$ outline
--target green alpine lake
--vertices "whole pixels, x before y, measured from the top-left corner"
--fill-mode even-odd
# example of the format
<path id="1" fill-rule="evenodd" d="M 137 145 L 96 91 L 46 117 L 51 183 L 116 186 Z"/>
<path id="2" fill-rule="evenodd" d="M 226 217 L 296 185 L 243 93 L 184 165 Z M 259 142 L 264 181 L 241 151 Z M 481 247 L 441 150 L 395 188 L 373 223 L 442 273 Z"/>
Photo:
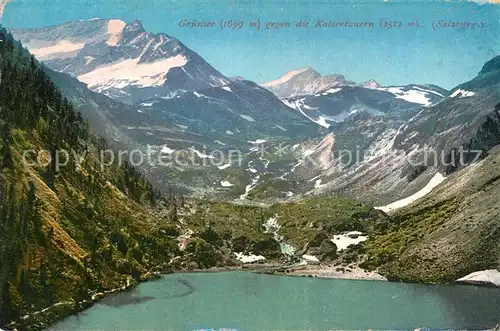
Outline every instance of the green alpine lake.
<path id="1" fill-rule="evenodd" d="M 370 281 L 277 276 L 258 274 L 250 272 L 219 272 L 215 273 L 183 273 L 167 275 L 157 280 L 143 283 L 132 290 L 107 297 L 85 311 L 69 317 L 52 326 L 49 330 L 197 330 L 201 329 L 276 330 L 381 329 L 385 330 L 422 328 L 441 329 L 482 329 L 495 326 L 500 320 L 500 289 L 461 285 L 431 285 Z"/>

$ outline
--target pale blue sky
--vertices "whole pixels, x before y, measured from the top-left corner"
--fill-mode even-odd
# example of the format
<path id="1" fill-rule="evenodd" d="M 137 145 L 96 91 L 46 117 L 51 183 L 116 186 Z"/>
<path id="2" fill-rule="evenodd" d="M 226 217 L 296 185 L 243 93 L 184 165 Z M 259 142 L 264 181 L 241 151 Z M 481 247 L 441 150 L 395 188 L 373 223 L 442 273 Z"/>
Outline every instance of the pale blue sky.
<path id="1" fill-rule="evenodd" d="M 450 88 L 475 76 L 485 62 L 500 53 L 500 5 L 480 5 L 472 2 L 402 1 L 310 1 L 289 2 L 272 0 L 219 1 L 123 0 L 13 0 L 7 6 L 2 22 L 5 27 L 38 27 L 57 24 L 73 20 L 95 18 L 118 18 L 129 22 L 135 19 L 141 20 L 148 31 L 165 33 L 178 38 L 227 76 L 240 76 L 259 82 L 274 79 L 295 68 L 312 67 L 323 74 L 340 73 L 352 80 L 361 81 L 375 79 L 384 84 L 431 83 Z M 319 19 L 370 21 L 378 22 L 382 18 L 401 20 L 419 20 L 420 29 L 381 30 L 377 27 L 373 29 L 293 29 L 274 31 L 254 31 L 247 29 L 236 31 L 222 31 L 218 29 L 189 29 L 178 27 L 181 19 L 219 20 L 224 19 L 236 19 L 253 20 L 258 18 L 263 21 L 287 21 L 294 22 L 300 19 L 312 21 Z M 431 26 L 433 20 L 484 21 L 487 28 L 461 31 L 453 29 L 434 31 Z"/>

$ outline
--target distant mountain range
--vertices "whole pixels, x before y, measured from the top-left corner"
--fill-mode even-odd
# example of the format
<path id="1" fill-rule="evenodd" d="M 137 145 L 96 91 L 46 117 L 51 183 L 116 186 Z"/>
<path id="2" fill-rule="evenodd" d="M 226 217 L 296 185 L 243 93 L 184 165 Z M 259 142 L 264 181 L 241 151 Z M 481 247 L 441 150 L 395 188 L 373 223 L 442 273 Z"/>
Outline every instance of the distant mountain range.
<path id="1" fill-rule="evenodd" d="M 362 83 L 358 83 L 348 80 L 341 74 L 332 74 L 323 76 L 318 72 L 311 68 L 303 68 L 290 71 L 285 74 L 281 77 L 275 80 L 266 82 L 261 85 L 271 91 L 281 99 L 289 99 L 302 96 L 308 96 L 325 93 L 326 91 L 338 88 L 351 87 L 358 87 L 391 92 L 401 99 L 420 104 L 428 105 L 437 98 L 428 97 L 425 92 L 434 94 L 443 97 L 447 92 L 446 90 L 434 85 L 425 85 L 423 86 L 416 84 L 405 86 L 393 86 L 383 87 L 377 81 L 370 79 Z"/>
<path id="2" fill-rule="evenodd" d="M 171 99 L 190 91 L 201 91 L 212 88 L 226 88 L 226 92 L 218 96 L 225 100 L 219 104 L 230 104 L 241 96 L 231 95 L 229 84 L 246 79 L 239 77 L 228 78 L 175 38 L 162 33 L 158 34 L 146 32 L 139 21 L 128 23 L 115 19 L 94 19 L 83 21 L 71 22 L 57 26 L 35 29 L 16 29 L 11 32 L 39 59 L 43 60 L 48 67 L 59 72 L 67 73 L 86 84 L 92 91 L 102 93 L 119 101 L 130 104 L 141 103 L 160 98 Z M 372 80 L 359 84 L 345 79 L 344 75 L 336 74 L 323 76 L 311 68 L 292 70 L 279 79 L 261 84 L 282 100 L 285 106 L 293 109 L 308 120 L 327 128 L 334 122 L 341 122 L 348 116 L 362 110 L 381 115 L 403 112 L 436 103 L 447 94 L 446 90 L 430 85 L 412 85 L 400 87 L 384 87 Z M 257 91 L 255 95 L 247 93 L 244 105 L 259 100 L 263 93 Z M 247 89 L 256 91 L 260 88 L 254 83 Z M 194 103 L 190 101 L 183 107 L 192 107 Z M 177 100 L 176 105 L 180 104 L 183 100 Z M 246 114 L 232 108 L 237 113 Z M 205 102 L 196 102 L 199 106 Z M 273 101 L 265 104 L 277 103 Z"/>
<path id="3" fill-rule="evenodd" d="M 432 84 L 410 84 L 403 86 L 382 86 L 374 80 L 356 83 L 339 74 L 323 76 L 311 68 L 294 70 L 275 80 L 259 85 L 242 77 L 226 77 L 196 53 L 171 36 L 146 32 L 139 20 L 128 24 L 119 20 L 95 19 L 68 23 L 47 28 L 13 30 L 13 34 L 53 71 L 49 73 L 60 89 L 68 95 L 90 121 L 94 129 L 117 143 L 145 147 L 150 145 L 170 151 L 186 149 L 195 150 L 201 155 L 217 149 L 237 149 L 244 152 L 243 164 L 214 167 L 208 172 L 204 169 L 169 169 L 153 167 L 147 171 L 156 181 L 170 185 L 174 182 L 191 192 L 228 197 L 286 199 L 304 194 L 328 194 L 349 188 L 346 194 L 376 203 L 386 203 L 413 193 L 425 186 L 436 172 L 448 173 L 455 170 L 436 166 L 418 167 L 407 166 L 408 160 L 420 160 L 425 146 L 448 152 L 465 144 L 486 149 L 497 140 L 495 134 L 482 129 L 500 97 L 496 91 L 500 78 L 499 61 L 497 57 L 485 64 L 477 77 L 448 91 Z M 291 152 L 284 156 L 271 154 L 266 159 L 257 153 L 255 141 L 275 145 L 285 142 Z M 355 162 L 339 168 L 335 165 L 335 157 L 343 150 L 358 150 L 362 156 Z M 390 167 L 382 163 L 384 158 L 393 160 Z"/>
<path id="4" fill-rule="evenodd" d="M 310 120 L 328 129 L 332 124 L 342 122 L 348 117 L 357 113 L 365 111 L 373 115 L 411 116 L 413 110 L 440 102 L 449 92 L 435 85 L 421 85 L 413 84 L 405 86 L 382 86 L 373 79 L 359 84 L 345 79 L 344 75 L 336 74 L 323 76 L 311 68 L 290 71 L 280 78 L 269 82 L 263 83 L 262 86 L 270 90 L 288 106 L 296 110 Z"/>
<path id="5" fill-rule="evenodd" d="M 25 46 L 51 69 L 57 72 L 69 74 L 83 83 L 92 91 L 103 94 L 131 107 L 121 107 L 120 122 L 129 127 L 134 125 L 156 127 L 165 125 L 217 137 L 210 141 L 238 138 L 244 141 L 270 135 L 285 136 L 318 134 L 316 125 L 283 103 L 270 92 L 256 84 L 239 77 L 229 79 L 214 68 L 201 57 L 178 40 L 165 34 L 153 34 L 145 31 L 139 20 L 128 24 L 117 19 L 93 19 L 44 28 L 12 30 L 13 35 L 22 41 Z M 65 89 L 64 83 L 60 88 Z"/>
<path id="6" fill-rule="evenodd" d="M 353 86 L 357 84 L 351 81 L 347 81 L 343 75 L 337 74 L 323 76 L 312 68 L 304 68 L 287 72 L 285 75 L 275 80 L 263 83 L 262 86 L 268 89 L 280 98 L 288 98 L 307 95 L 313 95 L 322 91 L 336 87 Z"/>
<path id="7" fill-rule="evenodd" d="M 500 55 L 485 64 L 476 77 L 452 89 L 450 95 L 434 105 L 420 108 L 410 119 L 394 118 L 390 120 L 371 116 L 359 116 L 337 128 L 335 132 L 336 144 L 333 152 L 345 149 L 351 150 L 360 149 L 365 158 L 360 162 L 335 173 L 331 172 L 323 180 L 323 184 L 314 194 L 326 194 L 342 187 L 350 189 L 351 195 L 361 197 L 380 203 L 411 195 L 426 185 L 437 172 L 447 175 L 473 162 L 477 151 L 481 151 L 481 158 L 486 157 L 490 149 L 500 143 L 500 109 L 498 105 L 500 101 Z M 457 152 L 461 149 L 465 151 L 462 162 Z"/>
<path id="8" fill-rule="evenodd" d="M 368 88 L 360 86 L 346 85 L 344 86 L 334 87 L 323 90 L 315 94 L 282 99 L 283 103 L 296 110 L 312 121 L 328 129 L 332 124 L 342 122 L 348 117 L 361 112 L 366 112 L 376 116 L 389 116 L 405 118 L 411 117 L 418 109 L 435 104 L 443 99 L 448 93 L 447 91 L 438 87 L 430 85 L 414 85 Z"/>

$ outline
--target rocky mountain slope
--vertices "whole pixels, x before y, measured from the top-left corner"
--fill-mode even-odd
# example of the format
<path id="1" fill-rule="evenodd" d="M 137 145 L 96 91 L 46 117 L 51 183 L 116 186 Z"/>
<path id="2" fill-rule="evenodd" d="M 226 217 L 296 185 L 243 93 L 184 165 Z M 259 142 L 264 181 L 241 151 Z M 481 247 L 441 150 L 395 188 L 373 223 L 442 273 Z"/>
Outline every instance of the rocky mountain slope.
<path id="1" fill-rule="evenodd" d="M 487 158 L 451 175 L 430 193 L 420 200 L 397 211 L 391 219 L 368 244 L 369 257 L 366 266 L 379 268 L 386 276 L 407 281 L 430 282 L 452 282 L 475 271 L 500 268 L 500 239 L 499 206 L 497 200 L 500 188 L 499 182 L 500 174 L 498 167 L 500 163 L 500 154 L 496 147 Z"/>
<path id="2" fill-rule="evenodd" d="M 377 87 L 369 87 L 342 85 L 325 89 L 313 94 L 299 97 L 287 98 L 283 99 L 284 103 L 297 111 L 310 120 L 324 127 L 329 128 L 336 123 L 342 122 L 347 118 L 359 112 L 367 112 L 377 116 L 389 116 L 404 119 L 409 119 L 420 109 L 437 103 L 443 99 L 447 94 L 446 90 L 433 86 L 411 85 L 405 86 Z"/>
<path id="3" fill-rule="evenodd" d="M 132 114 L 136 111 L 128 105 L 110 98 L 102 94 L 89 90 L 85 84 L 67 74 L 57 72 L 44 66 L 44 71 L 62 93 L 67 98 L 71 101 L 76 111 L 80 112 L 84 118 L 90 124 L 89 128 L 91 132 L 97 136 L 105 137 L 108 141 L 116 146 L 135 146 L 136 142 L 129 136 L 122 126 L 120 120 L 121 116 L 128 113 Z"/>
<path id="4" fill-rule="evenodd" d="M 282 103 L 270 92 L 250 81 L 238 80 L 221 87 L 214 87 L 202 90 L 187 92 L 173 98 L 152 98 L 135 106 L 140 109 L 139 121 L 155 126 L 165 123 L 185 127 L 191 131 L 206 135 L 214 135 L 223 140 L 225 136 L 247 140 L 262 139 L 268 137 L 299 137 L 318 136 L 319 128 Z"/>
<path id="5" fill-rule="evenodd" d="M 476 155 L 480 154 L 479 160 L 487 155 L 487 150 L 500 142 L 498 134 L 498 114 L 495 106 L 500 102 L 499 88 L 500 80 L 493 79 L 498 73 L 493 65 L 491 71 L 482 69 L 473 81 L 488 79 L 488 83 L 470 91 L 463 90 L 463 94 L 454 93 L 435 105 L 422 108 L 408 121 L 397 119 L 384 119 L 366 115 L 341 126 L 339 130 L 334 131 L 335 139 L 341 142 L 334 150 L 341 151 L 346 149 L 354 152 L 360 150 L 359 162 L 337 167 L 337 174 L 323 180 L 322 186 L 315 190 L 314 194 L 326 194 L 343 187 L 349 187 L 352 196 L 369 200 L 377 204 L 382 204 L 409 196 L 425 186 L 437 172 L 448 174 L 466 166 L 476 159 Z M 363 139 L 355 140 L 349 147 L 349 140 L 357 136 Z M 365 121 L 370 123 L 370 130 L 366 130 Z M 359 130 L 357 135 L 351 130 Z"/>
<path id="6" fill-rule="evenodd" d="M 47 73 L 61 90 L 90 123 L 92 132 L 104 136 L 118 149 L 141 151 L 145 155 L 150 155 L 152 160 L 141 165 L 151 179 L 162 189 L 174 188 L 178 191 L 187 194 L 205 197 L 215 195 L 221 197 L 234 198 L 244 194 L 246 185 L 250 185 L 251 179 L 246 164 L 262 154 L 261 142 L 266 142 L 266 149 L 272 145 L 276 148 L 283 143 L 300 142 L 309 137 L 314 137 L 320 134 L 319 128 L 285 106 L 271 93 L 249 81 L 236 81 L 223 88 L 212 88 L 198 92 L 187 92 L 177 98 L 167 99 L 154 99 L 132 105 L 127 105 L 103 95 L 88 90 L 84 84 L 66 74 L 58 73 L 46 68 Z M 181 159 L 188 162 L 167 162 L 182 154 Z M 222 187 L 223 182 L 231 183 L 231 186 Z M 166 162 L 159 162 L 159 157 L 164 157 Z M 190 162 L 192 156 L 195 162 Z"/>

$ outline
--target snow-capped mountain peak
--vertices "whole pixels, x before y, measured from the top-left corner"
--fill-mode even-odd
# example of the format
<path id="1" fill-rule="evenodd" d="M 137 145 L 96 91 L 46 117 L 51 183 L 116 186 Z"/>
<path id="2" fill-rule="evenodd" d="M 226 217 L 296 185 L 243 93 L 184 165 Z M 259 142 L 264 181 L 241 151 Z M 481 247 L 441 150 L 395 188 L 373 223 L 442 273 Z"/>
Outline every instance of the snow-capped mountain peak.
<path id="1" fill-rule="evenodd" d="M 37 29 L 20 29 L 12 31 L 15 37 L 21 39 L 23 42 L 37 58 L 44 61 L 70 58 L 74 56 L 88 44 L 103 42 L 111 46 L 116 45 L 126 25 L 126 23 L 118 19 L 97 19 L 83 20 L 66 23 L 60 25 Z"/>
<path id="2" fill-rule="evenodd" d="M 361 87 L 373 89 L 379 88 L 381 85 L 375 80 L 371 79 L 369 80 L 364 82 L 360 84 Z"/>
<path id="3" fill-rule="evenodd" d="M 126 27 L 126 23 L 120 20 L 116 19 L 111 19 L 113 20 L 109 20 L 107 26 L 109 39 L 105 42 L 110 46 L 116 46 L 125 27 Z"/>
<path id="4" fill-rule="evenodd" d="M 23 42 L 38 59 L 43 60 L 48 67 L 57 71 L 67 73 L 77 78 L 91 89 L 127 103 L 137 102 L 154 97 L 166 96 L 181 91 L 197 90 L 229 84 L 230 80 L 220 73 L 197 54 L 175 38 L 162 33 L 156 34 L 146 31 L 140 21 L 136 20 L 127 24 L 119 19 L 94 19 L 85 21 L 70 22 L 61 25 L 38 29 L 21 29 L 12 31 L 15 37 Z"/>
<path id="5" fill-rule="evenodd" d="M 270 88 L 276 87 L 289 81 L 296 76 L 308 70 L 313 72 L 312 74 L 316 73 L 313 69 L 309 68 L 303 68 L 301 69 L 291 70 L 281 77 L 275 80 L 269 81 L 262 84 L 263 87 Z"/>
<path id="6" fill-rule="evenodd" d="M 335 74 L 323 76 L 312 68 L 303 68 L 290 71 L 278 79 L 263 83 L 262 86 L 273 92 L 277 96 L 281 99 L 314 94 L 335 87 L 354 85 L 354 82 L 347 81 L 343 75 L 339 74 Z"/>

